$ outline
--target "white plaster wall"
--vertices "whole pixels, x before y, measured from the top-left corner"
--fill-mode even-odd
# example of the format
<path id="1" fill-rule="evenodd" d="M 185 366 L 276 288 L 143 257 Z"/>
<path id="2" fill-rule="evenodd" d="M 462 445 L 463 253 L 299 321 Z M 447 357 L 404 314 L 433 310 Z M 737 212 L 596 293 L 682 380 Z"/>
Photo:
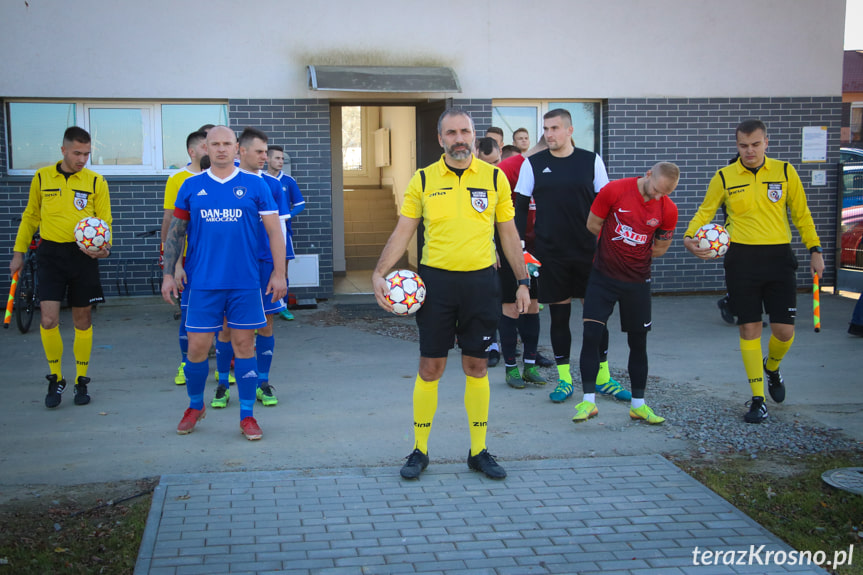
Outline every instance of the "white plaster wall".
<path id="1" fill-rule="evenodd" d="M 260 0 L 254 3 L 231 0 L 1 0 L 0 7 L 0 97 L 129 98 L 246 98 L 351 97 L 345 94 L 308 91 L 305 72 L 306 64 L 445 65 L 456 69 L 466 98 L 608 98 L 629 97 L 840 96 L 845 0 L 487 0 L 422 2 L 418 0 Z"/>

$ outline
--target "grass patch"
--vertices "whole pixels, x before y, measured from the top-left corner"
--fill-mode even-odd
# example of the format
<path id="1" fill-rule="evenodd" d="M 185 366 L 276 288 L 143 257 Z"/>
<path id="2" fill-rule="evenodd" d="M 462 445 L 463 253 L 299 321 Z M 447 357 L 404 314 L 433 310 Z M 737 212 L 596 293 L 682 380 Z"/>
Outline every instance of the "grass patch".
<path id="1" fill-rule="evenodd" d="M 83 575 L 100 574 L 120 575 L 133 573 L 152 498 L 152 484 L 143 490 L 140 495 L 118 504 L 111 504 L 97 498 L 82 505 L 81 501 L 73 499 L 38 500 L 8 505 L 0 515 L 0 574 L 32 575 L 57 574 Z"/>
<path id="2" fill-rule="evenodd" d="M 844 453 L 827 455 L 815 455 L 792 459 L 784 458 L 771 461 L 769 457 L 753 460 L 749 458 L 726 458 L 718 460 L 681 460 L 674 463 L 794 548 L 803 551 L 826 551 L 828 560 L 832 559 L 834 551 L 848 551 L 850 545 L 854 545 L 853 564 L 829 572 L 841 575 L 863 575 L 863 496 L 837 489 L 824 483 L 820 477 L 823 472 L 834 468 L 863 466 L 860 454 Z"/>

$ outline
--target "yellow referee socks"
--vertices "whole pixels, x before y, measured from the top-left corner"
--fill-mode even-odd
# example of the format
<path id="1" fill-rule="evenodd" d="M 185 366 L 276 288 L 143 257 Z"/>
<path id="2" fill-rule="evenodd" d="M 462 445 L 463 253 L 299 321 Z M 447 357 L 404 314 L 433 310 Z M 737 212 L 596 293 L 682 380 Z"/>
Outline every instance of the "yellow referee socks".
<path id="1" fill-rule="evenodd" d="M 741 338 L 740 343 L 741 354 L 744 366 L 752 392 L 752 397 L 764 397 L 764 389 L 762 359 L 761 339 L 746 340 Z"/>
<path id="2" fill-rule="evenodd" d="M 40 333 L 44 351 L 49 365 L 50 373 L 57 376 L 58 381 L 62 379 L 62 358 L 64 349 L 62 337 L 58 325 L 51 329 L 46 329 L 40 326 Z"/>
<path id="3" fill-rule="evenodd" d="M 80 330 L 75 327 L 75 336 L 73 344 L 73 350 L 76 362 L 76 382 L 78 377 L 85 377 L 87 376 L 92 349 L 93 336 L 92 325 L 85 330 Z"/>
<path id="4" fill-rule="evenodd" d="M 415 448 L 428 455 L 428 442 L 431 430 L 433 419 L 436 411 L 438 400 L 438 388 L 439 380 L 428 382 L 423 380 L 417 375 L 414 388 L 413 397 L 414 430 L 415 436 Z"/>
<path id="5" fill-rule="evenodd" d="M 787 341 L 778 340 L 774 335 L 771 335 L 768 345 L 768 353 L 765 364 L 766 369 L 770 371 L 776 371 L 778 368 L 781 361 L 789 350 L 794 340 L 794 336 L 792 335 L 791 339 Z"/>
<path id="6" fill-rule="evenodd" d="M 474 378 L 466 375 L 466 384 L 464 400 L 468 418 L 471 447 L 471 455 L 476 455 L 486 448 L 487 425 L 490 399 L 490 388 L 487 374 L 481 378 Z"/>

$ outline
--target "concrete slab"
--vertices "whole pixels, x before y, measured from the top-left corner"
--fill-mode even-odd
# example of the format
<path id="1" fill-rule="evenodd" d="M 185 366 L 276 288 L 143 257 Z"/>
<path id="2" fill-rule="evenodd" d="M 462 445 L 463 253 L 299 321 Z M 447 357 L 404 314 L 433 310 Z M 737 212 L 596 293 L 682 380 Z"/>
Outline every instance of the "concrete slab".
<path id="1" fill-rule="evenodd" d="M 25 336 L 12 329 L 0 331 L 0 361 L 4 369 L 4 400 L 0 405 L 0 501 L 14 485 L 54 484 L 61 475 L 65 484 L 111 481 L 180 473 L 394 465 L 412 449 L 411 397 L 418 356 L 417 343 L 374 334 L 349 325 L 326 326 L 310 320 L 312 312 L 297 311 L 295 322 L 276 322 L 276 353 L 271 373 L 281 402 L 274 408 L 255 408 L 265 439 L 250 443 L 240 436 L 238 401 L 223 410 L 210 410 L 191 436 L 178 436 L 174 429 L 188 403 L 185 388 L 172 383 L 180 358 L 171 307 L 155 298 L 116 298 L 96 312 L 90 390 L 93 400 L 88 406 L 74 406 L 70 389 L 58 409 L 44 408 L 46 364 L 37 327 Z M 600 423 L 576 427 L 570 422 L 573 400 L 553 405 L 547 398 L 550 386 L 514 390 L 505 385 L 502 367 L 489 370 L 492 384 L 489 448 L 504 461 L 601 455 L 633 455 L 680 452 L 690 446 L 660 429 L 629 422 L 627 405 L 602 398 Z M 837 296 L 822 296 L 822 332 L 817 334 L 802 320 L 793 349 L 783 363 L 789 398 L 780 406 L 771 406 L 771 414 L 800 413 L 863 442 L 863 390 L 860 373 L 861 340 L 845 333 L 854 302 Z M 749 394 L 737 348 L 737 329 L 722 323 L 712 296 L 654 297 L 654 329 L 648 340 L 651 375 L 659 379 L 653 390 L 668 382 L 685 383 L 687 391 L 705 399 L 734 399 L 742 404 Z M 440 385 L 440 400 L 430 446 L 433 462 L 461 462 L 469 449 L 463 400 L 464 378 L 455 352 Z M 625 340 L 612 316 L 610 361 L 614 370 L 625 366 L 627 351 Z M 70 313 L 64 310 L 61 330 L 66 341 L 65 374 L 74 374 Z M 578 356 L 580 306 L 573 308 L 573 357 Z M 547 309 L 544 313 L 540 345 L 549 350 Z M 209 403 L 215 386 L 211 376 L 205 398 Z M 372 302 L 370 295 L 350 301 Z M 323 311 L 335 302 L 321 303 Z"/>

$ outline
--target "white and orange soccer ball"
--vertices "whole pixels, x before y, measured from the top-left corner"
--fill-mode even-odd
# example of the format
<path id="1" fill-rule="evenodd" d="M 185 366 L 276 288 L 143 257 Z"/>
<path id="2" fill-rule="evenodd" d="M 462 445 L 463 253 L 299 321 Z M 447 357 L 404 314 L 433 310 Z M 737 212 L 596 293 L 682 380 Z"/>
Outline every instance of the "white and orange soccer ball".
<path id="1" fill-rule="evenodd" d="M 700 248 L 708 248 L 712 250 L 714 254 L 714 258 L 722 257 L 727 251 L 730 244 L 730 237 L 727 231 L 722 225 L 710 223 L 703 226 L 696 231 L 694 238 L 697 241 Z"/>
<path id="2" fill-rule="evenodd" d="M 89 251 L 95 252 L 100 250 L 104 246 L 110 243 L 111 233 L 109 226 L 104 220 L 94 217 L 88 217 L 79 221 L 75 227 L 74 234 L 77 245 Z"/>
<path id="3" fill-rule="evenodd" d="M 426 294 L 426 288 L 420 276 L 411 270 L 395 270 L 385 277 L 390 291 L 386 299 L 393 305 L 393 313 L 400 315 L 409 315 L 417 312 L 423 304 Z"/>

